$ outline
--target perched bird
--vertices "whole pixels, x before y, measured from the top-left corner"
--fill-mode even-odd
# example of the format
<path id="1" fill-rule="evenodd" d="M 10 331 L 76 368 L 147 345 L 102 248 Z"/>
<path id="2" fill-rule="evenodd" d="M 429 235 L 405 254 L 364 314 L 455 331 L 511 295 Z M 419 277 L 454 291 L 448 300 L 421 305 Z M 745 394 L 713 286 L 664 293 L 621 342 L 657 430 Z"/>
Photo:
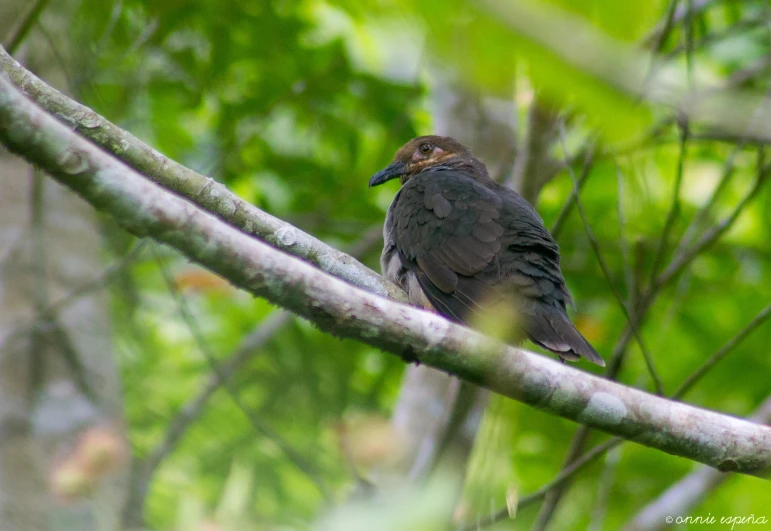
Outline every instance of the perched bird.
<path id="1" fill-rule="evenodd" d="M 500 315 L 501 304 L 513 310 L 513 340 L 518 341 L 528 338 L 538 345 L 557 354 L 563 360 L 577 361 L 581 357 L 604 367 L 604 361 L 570 321 L 565 306 L 573 303 L 561 273 L 559 249 L 537 212 L 522 196 L 491 179 L 484 164 L 473 156 L 470 150 L 452 138 L 439 136 L 424 136 L 413 139 L 399 149 L 391 165 L 372 176 L 368 186 L 377 186 L 398 177 L 402 184 L 387 213 L 384 229 L 384 247 L 380 262 L 384 275 L 405 290 L 413 304 L 435 311 L 453 321 L 467 325 Z"/>

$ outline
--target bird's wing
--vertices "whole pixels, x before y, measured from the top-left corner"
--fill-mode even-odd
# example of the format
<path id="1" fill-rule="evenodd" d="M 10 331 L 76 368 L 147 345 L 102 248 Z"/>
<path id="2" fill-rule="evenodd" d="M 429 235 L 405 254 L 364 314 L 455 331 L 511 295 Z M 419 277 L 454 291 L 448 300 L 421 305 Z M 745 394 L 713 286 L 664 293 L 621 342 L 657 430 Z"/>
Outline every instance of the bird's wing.
<path id="1" fill-rule="evenodd" d="M 400 191 L 393 218 L 395 224 L 393 236 L 403 266 L 415 274 L 425 295 L 438 311 L 450 319 L 467 324 L 472 316 L 484 311 L 486 297 L 492 292 L 490 288 L 500 280 L 495 262 L 501 248 L 504 229 L 500 219 L 504 201 L 497 195 L 461 172 L 439 171 L 413 177 Z"/>
<path id="2" fill-rule="evenodd" d="M 392 235 L 403 268 L 415 275 L 423 293 L 437 311 L 449 319 L 468 325 L 473 319 L 488 319 L 502 301 L 518 311 L 517 325 L 525 337 L 567 359 L 578 359 L 580 355 L 602 365 L 602 360 L 571 323 L 566 313 L 566 304 L 571 301 L 560 270 L 558 248 L 535 211 L 523 198 L 509 190 L 491 190 L 461 172 L 445 170 L 416 175 L 400 190 L 393 214 L 394 226 Z"/>

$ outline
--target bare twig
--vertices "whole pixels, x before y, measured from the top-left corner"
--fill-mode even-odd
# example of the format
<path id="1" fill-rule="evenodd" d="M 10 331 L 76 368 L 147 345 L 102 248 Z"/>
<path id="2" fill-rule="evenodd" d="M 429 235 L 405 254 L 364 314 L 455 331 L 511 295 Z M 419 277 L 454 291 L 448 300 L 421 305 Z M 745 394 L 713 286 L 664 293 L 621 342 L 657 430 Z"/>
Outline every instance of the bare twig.
<path id="1" fill-rule="evenodd" d="M 543 497 L 543 503 L 540 508 L 533 526 L 534 529 L 544 529 L 548 523 L 556 509 L 562 497 L 569 488 L 571 476 L 568 476 L 558 483 L 554 485 L 547 491 Z M 585 426 L 580 426 L 577 430 L 571 441 L 560 471 L 558 477 L 562 475 L 565 470 L 569 469 L 580 456 L 592 430 Z"/>
<path id="2" fill-rule="evenodd" d="M 31 172 L 31 184 L 30 205 L 34 259 L 32 268 L 35 276 L 33 296 L 36 316 L 36 320 L 50 325 L 52 321 L 49 316 L 44 316 L 42 312 L 49 303 L 48 284 L 46 265 L 44 217 L 44 177 L 39 170 L 35 169 Z M 30 395 L 29 399 L 34 399 L 44 378 L 43 372 L 45 367 L 45 337 L 42 328 L 34 328 L 30 335 L 28 358 L 30 381 L 28 387 Z"/>
<path id="3" fill-rule="evenodd" d="M 170 453 L 187 430 L 188 426 L 201 414 L 210 397 L 225 383 L 229 382 L 238 371 L 248 361 L 283 328 L 292 320 L 292 313 L 280 310 L 274 312 L 257 325 L 253 331 L 245 336 L 231 355 L 224 361 L 220 363 L 218 371 L 211 374 L 197 395 L 184 405 L 170 423 L 163 441 L 158 445 L 147 460 L 148 474 L 152 473 L 165 456 Z"/>
<path id="4" fill-rule="evenodd" d="M 331 501 L 331 495 L 316 470 L 305 457 L 301 456 L 298 451 L 245 405 L 238 391 L 228 380 L 228 374 L 223 369 L 201 331 L 188 307 L 187 302 L 180 292 L 169 271 L 156 253 L 156 260 L 169 292 L 177 303 L 179 312 L 198 348 L 203 355 L 220 384 L 227 392 L 235 404 L 241 411 L 258 433 L 275 444 L 295 467 L 307 476 L 327 501 Z"/>
<path id="5" fill-rule="evenodd" d="M 581 470 L 595 459 L 607 451 L 623 442 L 623 439 L 613 438 L 603 443 L 596 446 L 571 463 L 568 467 L 564 468 L 549 484 L 545 485 L 532 494 L 522 498 L 519 503 L 519 507 L 523 507 L 540 500 L 555 487 L 560 485 Z"/>
<path id="6" fill-rule="evenodd" d="M 751 64 L 732 73 L 729 77 L 725 84 L 725 88 L 740 88 L 748 84 L 760 75 L 765 73 L 771 66 L 771 57 L 767 56 L 764 56 Z"/>
<path id="7" fill-rule="evenodd" d="M 31 328 L 31 332 L 28 361 L 29 365 L 30 383 L 28 387 L 31 401 L 36 398 L 46 376 L 45 372 L 53 356 L 61 356 L 65 366 L 70 371 L 72 379 L 78 389 L 84 396 L 93 401 L 97 397 L 86 375 L 86 371 L 76 347 L 69 334 L 56 315 L 46 312 L 50 304 L 50 295 L 48 290 L 49 280 L 47 276 L 48 263 L 47 248 L 45 237 L 45 177 L 41 171 L 35 169 L 32 173 L 32 185 L 31 202 L 33 249 L 34 256 L 33 269 L 35 276 L 34 301 L 36 317 L 34 321 L 43 325 Z"/>
<path id="8" fill-rule="evenodd" d="M 666 217 L 665 221 L 655 253 L 653 263 L 651 267 L 649 287 L 655 281 L 661 261 L 668 243 L 669 236 L 675 221 L 680 211 L 680 192 L 682 184 L 689 132 L 688 125 L 682 125 L 681 130 L 680 147 L 675 178 L 675 182 L 673 188 L 671 205 Z"/>
<path id="9" fill-rule="evenodd" d="M 652 30 L 648 34 L 643 40 L 643 46 L 655 46 L 660 50 L 659 42 L 670 32 L 673 25 L 686 19 L 689 12 L 691 16 L 699 14 L 720 0 L 694 0 L 689 10 L 682 6 L 674 11 L 671 16 L 668 11 L 664 21 L 660 23 Z M 672 0 L 672 4 L 670 4 L 670 10 L 677 2 L 677 0 Z"/>
<path id="10" fill-rule="evenodd" d="M 219 364 L 219 373 L 213 372 L 197 394 L 181 407 L 170 422 L 163 439 L 147 457 L 138 461 L 132 471 L 128 498 L 124 508 L 124 524 L 140 525 L 145 498 L 152 478 L 159 465 L 176 447 L 189 428 L 200 416 L 212 396 L 225 385 L 229 385 L 236 373 L 267 343 L 292 320 L 292 313 L 285 311 L 277 311 L 266 318 L 250 333 L 244 337 L 232 354 Z M 350 246 L 349 250 L 352 255 L 357 257 L 368 253 L 382 238 L 382 228 L 373 226 L 361 239 Z"/>
<path id="11" fill-rule="evenodd" d="M 591 168 L 594 157 L 584 156 L 584 164 L 581 173 L 573 187 L 571 189 L 570 194 L 562 207 L 550 229 L 552 236 L 557 239 L 574 205 L 579 194 L 588 178 L 591 173 Z M 594 153 L 595 148 L 594 142 L 590 142 L 586 153 Z M 570 166 L 568 161 L 568 168 Z"/>
<path id="12" fill-rule="evenodd" d="M 701 236 L 695 244 L 689 248 L 684 249 L 675 255 L 669 265 L 659 276 L 648 291 L 653 293 L 668 283 L 681 272 L 698 255 L 706 250 L 730 228 L 745 208 L 755 197 L 767 180 L 771 171 L 771 165 L 764 165 L 762 161 L 762 149 L 759 153 L 758 174 L 752 186 L 737 204 L 732 212 L 725 218 Z"/>
<path id="13" fill-rule="evenodd" d="M 562 485 L 595 459 L 610 449 L 615 447 L 622 443 L 623 439 L 617 438 L 613 438 L 603 443 L 596 446 L 575 460 L 568 466 L 562 469 L 559 474 L 553 480 L 536 491 L 519 499 L 517 505 L 517 511 L 544 499 L 551 492 Z M 509 511 L 507 507 L 498 511 L 488 519 L 474 524 L 463 529 L 463 531 L 473 531 L 499 522 L 509 518 Z"/>
<path id="14" fill-rule="evenodd" d="M 679 0 L 670 0 L 664 20 L 659 26 L 661 29 L 654 33 L 649 37 L 645 41 L 652 40 L 652 51 L 656 54 L 660 53 L 672 29 L 675 16 L 675 13 Z"/>
<path id="15" fill-rule="evenodd" d="M 667 267 L 644 293 L 641 297 L 634 314 L 634 321 L 626 327 L 616 344 L 609 360 L 606 372 L 608 378 L 614 379 L 620 370 L 625 352 L 629 342 L 634 336 L 636 331 L 642 324 L 646 313 L 661 290 L 673 280 L 694 258 L 707 249 L 733 224 L 746 206 L 757 194 L 768 176 L 770 168 L 763 166 L 762 157 L 759 153 L 758 175 L 753 185 L 728 216 L 723 221 L 703 235 L 694 246 L 676 253 Z M 557 486 L 547 497 L 536 522 L 537 524 L 543 517 L 544 525 L 548 522 L 556 508 L 558 502 L 564 492 L 564 486 Z M 590 429 L 583 425 L 576 431 L 565 460 L 565 466 L 572 462 L 580 452 L 588 436 Z"/>
<path id="16" fill-rule="evenodd" d="M 513 179 L 514 188 L 530 203 L 535 204 L 541 189 L 554 175 L 559 167 L 550 154 L 550 150 L 557 137 L 558 112 L 544 100 L 541 95 L 536 94 L 528 111 L 528 127 L 524 149 L 520 149 L 514 166 Z"/>
<path id="17" fill-rule="evenodd" d="M 690 474 L 674 485 L 639 513 L 632 524 L 624 529 L 628 531 L 657 531 L 665 528 L 665 517 L 674 514 L 684 515 L 698 500 L 702 499 L 705 493 L 717 487 L 732 475 L 707 467 L 701 467 L 695 472 Z M 625 442 L 618 438 L 614 438 L 596 446 L 575 460 L 550 482 L 531 494 L 520 499 L 516 507 L 519 510 L 539 501 L 562 485 L 598 457 Z M 509 519 L 509 508 L 502 508 L 487 520 L 466 528 L 462 531 L 473 531 Z M 767 398 L 764 402 L 748 419 L 754 422 L 763 423 L 771 423 L 771 398 Z"/>
<path id="18" fill-rule="evenodd" d="M 711 32 L 704 35 L 692 43 L 693 49 L 699 49 L 736 36 L 736 35 L 763 25 L 767 23 L 766 17 L 756 17 L 752 18 L 742 19 L 737 21 L 721 31 Z M 686 43 L 678 44 L 665 54 L 668 59 L 673 58 L 679 54 L 687 51 L 687 40 Z"/>
<path id="19" fill-rule="evenodd" d="M 624 188 L 624 178 L 620 166 L 616 162 L 617 186 L 617 216 L 619 228 L 619 246 L 621 250 L 621 254 L 624 272 L 624 276 L 627 293 L 627 303 L 629 308 L 636 308 L 639 293 L 639 287 L 633 265 L 632 258 L 627 241 L 628 237 L 626 230 L 626 221 L 624 212 L 623 201 L 625 195 Z"/>
<path id="20" fill-rule="evenodd" d="M 702 365 L 683 382 L 673 394 L 672 398 L 679 399 L 683 396 L 710 370 L 719 362 L 727 356 L 740 343 L 759 326 L 765 322 L 771 314 L 771 303 L 763 309 L 741 330 L 722 347 L 705 361 Z"/>
<path id="21" fill-rule="evenodd" d="M 164 458 L 171 453 L 193 422 L 199 417 L 211 397 L 224 385 L 229 384 L 239 369 L 257 353 L 274 335 L 291 321 L 292 314 L 285 311 L 278 311 L 268 317 L 244 338 L 227 360 L 220 363 L 219 374 L 213 373 L 196 396 L 187 402 L 170 422 L 164 438 L 138 468 L 132 480 L 130 502 L 126 504 L 126 514 L 140 514 L 144 498 L 153 474 Z M 374 227 L 348 249 L 353 256 L 360 256 L 368 252 L 382 237 L 382 228 Z"/>
<path id="22" fill-rule="evenodd" d="M 580 199 L 576 177 L 571 166 L 568 165 L 568 172 L 573 182 L 573 187 L 575 198 L 575 202 L 587 236 L 607 283 L 626 318 L 631 326 L 634 320 L 630 313 L 624 300 L 614 283 L 612 274 L 603 256 L 597 239 L 592 230 Z M 635 338 L 639 345 L 656 390 L 657 394 L 664 396 L 663 385 L 654 365 L 652 358 L 636 328 L 634 332 Z M 559 124 L 561 146 L 566 159 L 568 151 L 565 142 L 564 124 Z M 593 151 L 589 151 L 584 166 L 590 166 Z"/>
<path id="23" fill-rule="evenodd" d="M 575 464 L 580 463 L 585 464 L 595 457 L 616 446 L 618 442 L 626 442 L 615 438 L 601 445 L 597 446 L 579 458 L 573 457 L 579 452 L 578 448 L 583 445 L 589 430 L 582 426 L 574 438 L 572 447 L 568 454 L 567 462 L 556 478 L 533 494 L 522 499 L 518 506 L 523 508 L 523 501 L 530 503 L 530 498 L 538 494 L 542 499 L 559 498 L 564 487 L 571 477 L 583 467 Z M 699 382 L 712 366 L 724 358 L 771 315 L 771 304 L 766 307 L 749 323 L 716 352 L 673 393 L 671 399 L 679 399 Z M 771 397 L 750 419 L 759 423 L 765 415 L 771 418 Z M 726 477 L 725 474 L 706 468 L 695 476 L 701 478 L 707 478 Z M 543 515 L 550 515 L 545 519 L 547 523 L 556 506 L 553 502 L 544 504 L 537 520 Z M 484 525 L 495 523 L 506 518 L 508 514 L 507 509 L 500 509 L 493 518 Z M 686 484 L 697 483 L 694 477 L 694 481 L 684 481 L 679 484 Z M 715 486 L 710 481 L 705 484 Z"/>
<path id="24" fill-rule="evenodd" d="M 621 446 L 617 446 L 607 451 L 604 467 L 599 479 L 598 487 L 597 500 L 594 507 L 588 531 L 602 531 L 615 479 L 617 466 L 620 460 L 621 454 Z"/>
<path id="25" fill-rule="evenodd" d="M 629 342 L 634 336 L 634 330 L 640 327 L 645 315 L 660 291 L 674 279 L 698 256 L 714 244 L 733 224 L 746 207 L 756 196 L 771 173 L 771 165 L 764 166 L 762 162 L 762 152 L 759 152 L 758 174 L 753 184 L 734 208 L 731 213 L 720 222 L 702 235 L 694 245 L 677 251 L 668 265 L 641 296 L 638 306 L 634 314 L 634 324 L 626 327 L 615 347 L 608 363 L 606 375 L 613 379 L 619 371 L 625 350 Z"/>
<path id="26" fill-rule="evenodd" d="M 693 0 L 685 0 L 685 18 L 684 22 L 685 30 L 685 55 L 686 59 L 687 81 L 690 89 L 693 85 L 693 48 L 694 50 L 693 22 L 695 14 L 694 9 Z"/>
<path id="27" fill-rule="evenodd" d="M 733 175 L 735 168 L 735 160 L 737 156 L 743 148 L 743 144 L 738 144 L 733 149 L 724 163 L 720 179 L 710 195 L 706 203 L 700 208 L 692 219 L 685 231 L 678 246 L 679 249 L 689 246 L 701 225 L 706 218 Z"/>

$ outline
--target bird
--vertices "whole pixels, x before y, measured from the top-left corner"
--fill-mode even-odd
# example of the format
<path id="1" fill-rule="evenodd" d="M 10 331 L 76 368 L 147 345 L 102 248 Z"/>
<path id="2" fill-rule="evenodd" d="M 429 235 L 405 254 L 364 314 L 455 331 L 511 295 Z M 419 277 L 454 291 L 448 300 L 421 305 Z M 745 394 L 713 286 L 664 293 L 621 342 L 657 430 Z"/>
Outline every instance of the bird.
<path id="1" fill-rule="evenodd" d="M 556 354 L 562 362 L 583 359 L 602 366 L 606 363 L 574 326 L 567 314 L 567 306 L 573 303 L 561 271 L 559 248 L 534 207 L 514 190 L 498 183 L 489 176 L 486 166 L 466 147 L 451 137 L 431 135 L 413 138 L 397 151 L 391 164 L 371 177 L 370 188 L 398 178 L 402 184 L 387 211 L 383 232 L 384 244 L 380 264 L 384 276 L 404 289 L 411 304 L 438 313 L 451 321 L 471 327 L 492 317 L 513 315 L 510 335 L 516 343 L 529 339 L 537 345 Z M 504 307 L 512 312 L 501 312 Z"/>

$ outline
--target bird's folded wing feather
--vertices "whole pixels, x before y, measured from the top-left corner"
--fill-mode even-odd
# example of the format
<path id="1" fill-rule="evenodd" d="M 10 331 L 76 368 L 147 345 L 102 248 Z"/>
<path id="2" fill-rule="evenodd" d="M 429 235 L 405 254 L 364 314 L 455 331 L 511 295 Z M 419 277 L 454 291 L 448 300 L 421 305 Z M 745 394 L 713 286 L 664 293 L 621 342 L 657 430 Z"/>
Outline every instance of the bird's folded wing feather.
<path id="1" fill-rule="evenodd" d="M 476 317 L 489 317 L 490 311 L 505 297 L 523 317 L 518 324 L 524 333 L 537 343 L 567 359 L 577 359 L 580 353 L 596 363 L 599 357 L 569 321 L 565 305 L 571 301 L 559 267 L 559 250 L 534 210 L 526 201 L 513 192 L 501 190 L 496 193 L 461 172 L 443 170 L 415 176 L 400 190 L 394 213 L 395 227 L 392 235 L 403 267 L 414 274 L 424 294 L 438 312 L 450 319 L 467 325 Z"/>

